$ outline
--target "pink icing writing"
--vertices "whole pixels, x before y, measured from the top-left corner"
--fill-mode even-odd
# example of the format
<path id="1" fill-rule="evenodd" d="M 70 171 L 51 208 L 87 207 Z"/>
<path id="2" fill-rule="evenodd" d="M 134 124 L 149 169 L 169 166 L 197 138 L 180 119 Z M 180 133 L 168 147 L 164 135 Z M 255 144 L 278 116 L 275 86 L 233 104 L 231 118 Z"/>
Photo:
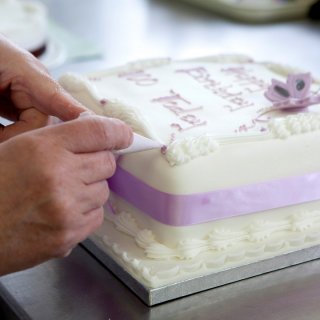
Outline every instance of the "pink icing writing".
<path id="1" fill-rule="evenodd" d="M 264 91 L 268 88 L 268 84 L 263 80 L 262 79 L 258 79 L 257 77 L 250 74 L 250 70 L 248 70 L 243 67 L 229 67 L 231 68 L 227 68 L 221 69 L 221 72 L 225 73 L 227 75 L 234 76 L 235 79 L 238 85 L 245 88 L 243 90 L 248 92 L 251 93 Z"/>
<path id="2" fill-rule="evenodd" d="M 180 132 L 192 129 L 196 127 L 203 126 L 207 124 L 207 122 L 201 119 L 197 116 L 194 113 L 203 109 L 202 107 L 193 107 L 191 102 L 184 98 L 178 93 L 177 94 L 174 90 L 170 90 L 169 95 L 153 99 L 151 101 L 156 103 L 160 103 L 163 107 L 167 109 L 171 112 L 176 116 L 177 116 L 181 123 L 173 123 L 169 126 L 176 129 Z"/>
<path id="3" fill-rule="evenodd" d="M 233 87 L 232 85 L 217 87 L 213 87 L 210 85 L 206 85 L 204 86 L 207 90 L 208 88 L 212 93 L 217 95 L 223 99 L 233 99 L 235 98 L 242 99 L 238 97 L 242 95 L 243 94 L 239 91 L 240 92 L 231 92 L 229 89 Z"/>
<path id="4" fill-rule="evenodd" d="M 222 86 L 221 83 L 212 78 L 208 71 L 203 67 L 195 67 L 197 68 L 184 69 L 180 69 L 175 72 L 180 73 L 184 73 L 191 77 L 199 83 L 206 89 L 210 91 L 215 95 L 223 99 L 228 101 L 228 102 L 241 108 L 235 108 L 232 106 L 228 106 L 230 111 L 237 111 L 237 110 L 253 106 L 254 105 L 242 97 L 243 93 L 241 91 L 233 92 L 231 89 L 234 87 L 232 85 Z"/>
<path id="5" fill-rule="evenodd" d="M 101 99 L 100 102 L 101 105 L 107 105 L 108 104 L 108 100 L 104 98 L 105 99 Z"/>
<path id="6" fill-rule="evenodd" d="M 254 104 L 244 100 L 243 99 L 238 97 L 235 97 L 229 101 L 237 105 L 236 107 L 235 107 L 228 105 L 223 106 L 228 109 L 231 112 L 237 111 L 248 107 L 254 106 Z"/>
<path id="7" fill-rule="evenodd" d="M 185 99 L 179 94 L 175 92 L 173 91 L 175 90 L 170 90 L 170 95 L 168 96 L 160 97 L 152 100 L 152 102 L 157 102 L 161 103 L 164 107 L 168 109 L 178 116 L 184 113 L 189 112 L 197 111 L 202 109 L 202 107 L 188 108 L 185 107 L 187 106 L 191 106 L 191 102 L 190 102 Z"/>
<path id="8" fill-rule="evenodd" d="M 172 123 L 171 126 L 172 128 L 176 128 L 179 132 L 187 131 L 188 130 L 193 129 L 200 126 L 204 126 L 208 123 L 206 121 L 202 121 L 198 119 L 193 115 L 188 115 L 181 118 L 181 120 L 191 125 L 189 125 L 183 126 L 183 125 L 176 123 Z"/>
<path id="9" fill-rule="evenodd" d="M 124 78 L 129 81 L 131 81 L 138 86 L 150 86 L 155 85 L 158 81 L 158 79 L 154 78 L 151 74 L 147 73 L 143 70 L 136 70 L 134 71 L 119 73 L 117 77 Z"/>
<path id="10" fill-rule="evenodd" d="M 163 155 L 165 155 L 167 152 L 167 146 L 163 145 L 165 146 L 162 146 L 160 150 Z"/>
<path id="11" fill-rule="evenodd" d="M 236 133 L 247 132 L 252 129 L 256 128 L 260 122 L 260 119 L 258 118 L 256 118 L 251 120 L 251 123 L 247 124 L 242 124 L 235 130 L 233 131 Z M 266 132 L 267 130 L 267 128 L 265 127 L 260 127 L 260 132 Z"/>
<path id="12" fill-rule="evenodd" d="M 251 122 L 251 124 L 242 124 L 238 127 L 239 128 L 234 131 L 237 133 L 246 132 L 256 127 L 256 121 L 254 118 Z"/>

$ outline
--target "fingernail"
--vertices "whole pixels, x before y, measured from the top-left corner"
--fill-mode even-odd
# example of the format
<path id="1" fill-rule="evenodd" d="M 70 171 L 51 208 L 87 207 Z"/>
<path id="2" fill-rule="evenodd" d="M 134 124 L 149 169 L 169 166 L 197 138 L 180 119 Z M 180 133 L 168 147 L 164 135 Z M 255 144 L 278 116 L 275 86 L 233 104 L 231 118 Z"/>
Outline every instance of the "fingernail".
<path id="1" fill-rule="evenodd" d="M 80 114 L 78 117 L 79 118 L 90 116 L 96 115 L 93 111 L 89 110 L 85 111 L 81 113 Z"/>

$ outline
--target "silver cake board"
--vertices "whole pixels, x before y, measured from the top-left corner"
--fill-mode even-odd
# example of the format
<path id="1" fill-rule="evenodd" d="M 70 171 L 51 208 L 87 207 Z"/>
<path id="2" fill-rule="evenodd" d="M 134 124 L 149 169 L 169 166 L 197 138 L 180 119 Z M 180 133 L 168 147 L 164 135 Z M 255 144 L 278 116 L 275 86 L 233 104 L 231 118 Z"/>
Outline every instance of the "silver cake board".
<path id="1" fill-rule="evenodd" d="M 81 244 L 91 253 L 137 295 L 143 302 L 149 306 L 155 305 L 196 293 L 215 288 L 238 281 L 295 265 L 320 258 L 320 245 L 318 245 L 294 251 L 271 258 L 248 264 L 230 268 L 222 271 L 185 280 L 157 288 L 150 288 L 146 287 L 137 280 L 130 274 L 110 256 L 97 245 L 91 239 L 87 239 Z"/>

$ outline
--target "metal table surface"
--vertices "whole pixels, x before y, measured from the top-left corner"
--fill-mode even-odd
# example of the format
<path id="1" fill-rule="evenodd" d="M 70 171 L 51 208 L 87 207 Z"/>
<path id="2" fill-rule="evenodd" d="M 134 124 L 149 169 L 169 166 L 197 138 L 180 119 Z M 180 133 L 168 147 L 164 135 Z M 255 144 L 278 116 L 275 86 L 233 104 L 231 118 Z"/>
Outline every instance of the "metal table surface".
<path id="1" fill-rule="evenodd" d="M 93 257 L 81 247 L 77 247 L 68 258 L 53 260 L 31 269 L 0 278 L 0 293 L 3 300 L 18 317 L 8 315 L 8 319 L 100 319 L 120 320 L 125 319 L 153 320 L 168 319 L 181 319 L 185 320 L 198 319 L 230 319 L 245 320 L 249 319 L 280 320 L 312 320 L 320 318 L 320 261 L 316 260 L 228 285 L 150 308 L 145 305 Z"/>
<path id="2" fill-rule="evenodd" d="M 68 258 L 53 260 L 31 269 L 0 278 L 0 310 L 9 319 L 182 319 L 270 319 L 275 320 L 320 319 L 320 261 L 317 260 L 267 274 L 150 308 L 145 305 L 93 257 L 83 247 L 78 246 Z M 88 1 L 70 0 L 42 0 L 48 5 L 50 17 L 63 27 L 76 34 L 99 44 L 104 54 L 102 58 L 89 61 L 70 61 L 50 71 L 56 77 L 66 71 L 86 72 L 114 66 L 133 60 L 160 57 L 172 57 L 177 59 L 224 53 L 239 53 L 249 55 L 259 61 L 270 60 L 299 67 L 312 72 L 320 77 L 319 53 L 320 49 L 319 32 L 320 24 L 306 20 L 256 25 L 239 23 L 223 19 L 208 11 L 171 0 L 92 0 Z"/>

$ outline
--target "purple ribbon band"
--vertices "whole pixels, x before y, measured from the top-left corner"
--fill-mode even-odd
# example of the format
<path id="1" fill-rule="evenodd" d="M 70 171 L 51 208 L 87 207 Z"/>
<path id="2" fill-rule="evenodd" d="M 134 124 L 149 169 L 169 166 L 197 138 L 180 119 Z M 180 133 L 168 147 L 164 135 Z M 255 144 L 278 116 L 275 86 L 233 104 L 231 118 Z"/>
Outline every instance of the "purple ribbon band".
<path id="1" fill-rule="evenodd" d="M 119 166 L 118 167 L 116 173 L 109 181 L 110 189 L 118 195 L 146 214 L 158 221 L 168 225 L 177 226 L 186 226 L 253 213 L 264 211 L 281 207 L 289 206 L 320 199 L 320 173 L 312 173 L 304 175 L 269 181 L 209 192 L 184 195 L 178 195 L 166 193 L 149 186 Z"/>

